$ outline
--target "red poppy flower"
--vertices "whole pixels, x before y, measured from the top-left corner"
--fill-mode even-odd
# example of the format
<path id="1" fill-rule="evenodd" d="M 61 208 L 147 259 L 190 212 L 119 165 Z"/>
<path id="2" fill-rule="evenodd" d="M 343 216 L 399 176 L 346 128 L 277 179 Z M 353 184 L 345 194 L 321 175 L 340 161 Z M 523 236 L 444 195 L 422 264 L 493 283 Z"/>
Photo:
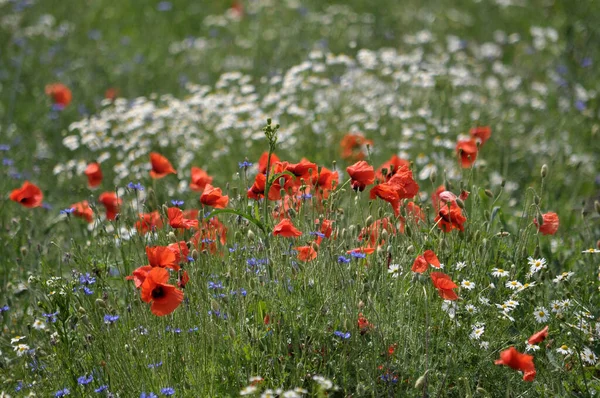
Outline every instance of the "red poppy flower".
<path id="1" fill-rule="evenodd" d="M 88 223 L 92 223 L 93 221 L 93 210 L 91 209 L 87 200 L 85 200 L 74 204 L 69 208 L 74 209 L 74 210 L 72 214 L 77 217 L 85 219 Z"/>
<path id="2" fill-rule="evenodd" d="M 69 105 L 72 99 L 72 94 L 70 89 L 65 85 L 61 83 L 53 83 L 55 84 L 50 84 L 45 87 L 45 92 L 52 100 L 54 104 L 64 108 Z"/>
<path id="3" fill-rule="evenodd" d="M 150 213 L 140 213 L 139 216 L 140 220 L 135 223 L 135 227 L 140 234 L 144 234 L 148 232 L 154 231 L 163 227 L 163 222 L 158 211 L 155 211 Z"/>
<path id="4" fill-rule="evenodd" d="M 122 201 L 115 192 L 103 192 L 99 197 L 99 202 L 103 204 L 106 210 L 106 218 L 109 220 L 115 220 L 116 216 L 119 212 Z"/>
<path id="5" fill-rule="evenodd" d="M 461 209 L 456 202 L 451 202 L 450 206 L 447 205 L 442 207 L 439 211 L 437 216 L 434 221 L 437 223 L 439 228 L 445 232 L 449 232 L 455 229 L 459 229 L 460 231 L 464 231 L 464 222 L 466 222 L 466 217 L 462 213 Z"/>
<path id="6" fill-rule="evenodd" d="M 399 158 L 395 153 L 391 158 L 380 166 L 377 170 L 376 174 L 376 178 L 383 182 L 389 180 L 400 168 L 404 166 L 409 169 L 411 163 L 407 160 Z M 387 172 L 385 176 L 383 174 L 383 169 L 386 169 Z"/>
<path id="7" fill-rule="evenodd" d="M 318 198 L 323 199 L 327 199 L 331 190 L 332 190 L 337 186 L 339 181 L 339 177 L 338 173 L 330 170 L 322 166 L 318 172 L 319 173 L 313 173 L 312 179 L 312 183 L 315 187 Z"/>
<path id="8" fill-rule="evenodd" d="M 133 280 L 136 288 L 140 288 L 146 278 L 147 275 L 149 271 L 153 269 L 153 267 L 149 265 L 144 265 L 146 266 L 139 267 L 133 271 L 132 275 L 129 275 L 124 278 L 127 280 Z"/>
<path id="9" fill-rule="evenodd" d="M 487 126 L 481 126 L 470 129 L 470 133 L 471 137 L 479 141 L 481 146 L 483 146 L 487 140 L 491 137 L 492 132 L 491 131 L 491 127 Z"/>
<path id="10" fill-rule="evenodd" d="M 182 210 L 176 207 L 171 207 L 167 209 L 167 214 L 169 219 L 169 223 L 172 228 L 179 228 L 183 229 L 198 228 L 199 221 L 195 219 L 188 219 L 184 218 L 184 215 Z"/>
<path id="11" fill-rule="evenodd" d="M 554 235 L 557 231 L 559 227 L 559 218 L 557 214 L 553 212 L 549 212 L 542 215 L 543 220 L 543 224 L 539 227 L 538 222 L 535 218 L 534 221 L 535 225 L 538 226 L 538 231 L 544 235 Z"/>
<path id="12" fill-rule="evenodd" d="M 155 267 L 166 268 L 170 268 L 175 270 L 179 270 L 178 260 L 174 250 L 168 246 L 157 246 L 151 247 L 147 246 L 145 249 L 148 260 L 150 266 Z"/>
<path id="13" fill-rule="evenodd" d="M 523 380 L 531 382 L 535 379 L 536 373 L 535 367 L 533 361 L 533 356 L 525 354 L 519 352 L 512 346 L 506 350 L 505 350 L 500 353 L 500 359 L 495 361 L 495 365 L 504 365 L 508 366 L 513 369 L 521 371 L 524 373 Z"/>
<path id="14" fill-rule="evenodd" d="M 393 235 L 397 234 L 397 230 L 393 222 L 392 222 L 386 217 L 377 220 L 369 226 L 362 229 L 358 237 L 358 240 L 361 241 L 368 239 L 368 246 L 371 247 L 379 246 L 385 243 L 382 239 L 380 242 L 379 238 L 384 230 L 388 232 L 388 234 Z"/>
<path id="15" fill-rule="evenodd" d="M 205 188 L 203 192 L 200 197 L 200 202 L 204 205 L 213 207 L 219 209 L 225 208 L 228 204 L 229 200 L 229 196 L 223 196 L 221 188 L 215 188 L 210 184 L 206 184 Z"/>
<path id="16" fill-rule="evenodd" d="M 456 148 L 456 152 L 459 158 L 462 168 L 470 168 L 475 161 L 477 157 L 478 147 L 475 139 L 471 139 L 469 140 L 462 140 L 457 142 Z"/>
<path id="17" fill-rule="evenodd" d="M 367 139 L 363 136 L 359 134 L 347 133 L 342 139 L 340 143 L 341 155 L 342 159 L 350 161 L 356 161 L 363 160 L 366 155 L 363 149 L 368 145 L 373 145 L 373 141 Z"/>
<path id="18" fill-rule="evenodd" d="M 30 208 L 41 207 L 43 199 L 43 194 L 39 187 L 33 184 L 26 180 L 21 187 L 13 190 L 9 196 L 10 200 L 21 204 L 22 206 Z"/>
<path id="19" fill-rule="evenodd" d="M 375 252 L 375 248 L 373 247 L 363 247 L 359 248 L 355 248 L 347 251 L 347 254 L 357 253 L 370 254 L 374 253 Z"/>
<path id="20" fill-rule="evenodd" d="M 144 302 L 151 303 L 151 309 L 152 313 L 158 316 L 162 316 L 170 314 L 178 307 L 183 300 L 183 292 L 179 290 L 173 285 L 166 284 L 169 278 L 169 273 L 166 269 L 160 268 L 153 268 L 147 275 L 141 287 L 141 298 Z"/>
<path id="21" fill-rule="evenodd" d="M 416 223 L 425 221 L 425 215 L 421 208 L 413 202 L 408 202 L 405 208 L 406 210 L 406 215 L 408 220 Z M 402 233 L 404 232 L 405 224 L 407 220 L 401 216 L 399 218 L 400 226 L 400 230 Z"/>
<path id="22" fill-rule="evenodd" d="M 103 178 L 103 174 L 99 164 L 94 162 L 95 163 L 90 163 L 87 167 L 85 171 L 85 175 L 87 176 L 88 180 L 88 187 L 92 188 L 96 187 L 101 184 Z"/>
<path id="23" fill-rule="evenodd" d="M 187 258 L 189 254 L 189 249 L 185 241 L 178 241 L 180 242 L 173 243 L 168 245 L 167 248 L 173 252 L 175 256 L 175 263 L 180 263 L 184 259 L 188 260 L 187 259 Z"/>
<path id="24" fill-rule="evenodd" d="M 159 179 L 164 177 L 170 174 L 176 174 L 176 172 L 167 158 L 156 152 L 152 152 L 150 155 L 150 158 L 152 169 L 150 172 L 150 176 L 155 179 Z"/>
<path id="25" fill-rule="evenodd" d="M 298 254 L 297 256 L 298 260 L 306 262 L 310 261 L 316 258 L 317 256 L 317 251 L 310 245 L 306 246 L 295 247 L 294 250 L 296 250 Z"/>
<path id="26" fill-rule="evenodd" d="M 548 335 L 548 326 L 546 326 L 541 330 L 539 331 L 534 334 L 527 340 L 530 345 L 534 345 L 539 343 L 546 339 Z"/>
<path id="27" fill-rule="evenodd" d="M 259 200 L 264 197 L 264 192 L 266 188 L 266 175 L 259 172 L 255 178 L 255 180 L 251 188 L 247 192 L 247 197 L 250 199 Z"/>
<path id="28" fill-rule="evenodd" d="M 291 172 L 295 176 L 300 179 L 304 179 L 308 183 L 310 180 L 311 176 L 317 173 L 317 165 L 311 162 L 304 158 L 297 164 L 287 164 L 286 171 Z"/>
<path id="29" fill-rule="evenodd" d="M 274 180 L 269 188 L 268 197 L 269 200 L 281 200 L 281 192 L 282 190 L 291 196 L 296 192 L 299 186 L 299 182 L 296 181 L 296 179 L 288 174 L 283 174 Z M 287 170 L 289 164 L 286 162 L 276 162 L 273 166 L 271 171 L 273 175 L 277 175 L 282 173 Z"/>
<path id="30" fill-rule="evenodd" d="M 267 162 L 269 157 L 269 153 L 267 152 L 263 152 L 263 153 L 259 159 L 258 166 L 258 170 L 260 174 L 266 174 L 267 168 Z M 272 167 L 275 163 L 280 161 L 279 157 L 273 153 L 272 152 L 270 159 L 270 166 Z"/>
<path id="31" fill-rule="evenodd" d="M 360 334 L 363 335 L 370 331 L 373 327 L 373 325 L 366 319 L 362 313 L 359 313 L 358 316 L 357 326 L 358 326 Z"/>
<path id="32" fill-rule="evenodd" d="M 401 166 L 389 180 L 388 183 L 395 188 L 396 192 L 398 193 L 399 199 L 409 199 L 414 197 L 418 193 L 419 187 L 418 183 L 414 182 L 412 171 L 406 166 Z"/>
<path id="33" fill-rule="evenodd" d="M 432 272 L 430 275 L 434 286 L 438 291 L 439 295 L 445 300 L 449 300 L 453 301 L 459 299 L 453 289 L 458 287 L 451 279 L 449 276 L 441 272 Z"/>
<path id="34" fill-rule="evenodd" d="M 106 90 L 104 95 L 105 99 L 112 100 L 114 100 L 119 94 L 119 90 L 111 87 Z"/>
<path id="35" fill-rule="evenodd" d="M 369 185 L 373 183 L 375 179 L 375 173 L 373 167 L 365 161 L 359 161 L 354 164 L 346 168 L 347 173 L 350 175 L 351 179 L 352 188 L 359 191 L 363 191 L 367 185 Z"/>
<path id="36" fill-rule="evenodd" d="M 422 273 L 426 271 L 429 264 L 435 268 L 440 268 L 441 264 L 439 260 L 435 254 L 432 250 L 426 250 L 423 254 L 418 256 L 415 260 L 411 269 L 414 272 L 418 273 Z"/>
<path id="37" fill-rule="evenodd" d="M 206 185 L 212 183 L 213 178 L 206 173 L 203 169 L 196 167 L 191 167 L 191 178 L 190 189 L 194 191 L 198 191 L 199 192 L 204 190 Z"/>
<path id="38" fill-rule="evenodd" d="M 290 220 L 286 218 L 280 221 L 273 229 L 273 236 L 280 236 L 288 238 L 291 237 L 297 237 L 302 235 L 302 232 L 297 229 Z"/>
<path id="39" fill-rule="evenodd" d="M 436 211 L 439 211 L 440 205 L 443 204 L 440 200 L 440 196 L 439 196 L 442 192 L 446 191 L 446 189 L 444 185 L 440 185 L 431 196 L 433 207 Z"/>
<path id="40" fill-rule="evenodd" d="M 392 207 L 396 216 L 400 215 L 399 214 L 399 209 L 400 203 L 398 194 L 396 190 L 396 187 L 388 183 L 381 183 L 371 188 L 370 193 L 370 199 L 374 199 L 377 197 L 391 204 Z"/>
<path id="41" fill-rule="evenodd" d="M 320 224 L 320 228 L 319 231 L 323 234 L 325 238 L 331 238 L 331 237 L 333 233 L 333 220 L 324 219 L 322 222 L 318 219 L 316 219 L 314 224 Z M 323 237 L 317 235 L 316 242 L 319 246 L 322 243 Z"/>

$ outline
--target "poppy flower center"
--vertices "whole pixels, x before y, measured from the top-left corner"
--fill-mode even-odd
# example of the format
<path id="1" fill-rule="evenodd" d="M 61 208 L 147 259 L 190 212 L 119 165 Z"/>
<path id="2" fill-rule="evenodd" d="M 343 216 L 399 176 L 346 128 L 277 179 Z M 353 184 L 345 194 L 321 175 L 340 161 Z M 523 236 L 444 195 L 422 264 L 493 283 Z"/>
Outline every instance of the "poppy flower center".
<path id="1" fill-rule="evenodd" d="M 164 295 L 164 291 L 162 286 L 158 286 L 152 290 L 152 298 L 154 299 L 158 299 L 163 297 Z"/>

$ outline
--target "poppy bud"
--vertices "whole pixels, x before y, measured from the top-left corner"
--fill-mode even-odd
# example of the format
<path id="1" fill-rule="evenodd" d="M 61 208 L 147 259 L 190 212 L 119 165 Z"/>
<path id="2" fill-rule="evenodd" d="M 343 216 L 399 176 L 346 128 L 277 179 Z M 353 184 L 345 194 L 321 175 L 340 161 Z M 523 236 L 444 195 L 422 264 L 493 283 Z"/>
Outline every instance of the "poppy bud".
<path id="1" fill-rule="evenodd" d="M 191 253 L 191 257 L 195 260 L 197 260 L 199 258 L 199 254 L 197 250 L 195 248 Z"/>
<path id="2" fill-rule="evenodd" d="M 173 232 L 174 231 L 170 231 L 168 234 L 169 241 L 172 243 L 174 243 L 178 242 L 178 240 L 176 236 Z"/>
<path id="3" fill-rule="evenodd" d="M 596 211 L 600 216 L 600 201 L 595 200 L 594 205 Z"/>
<path id="4" fill-rule="evenodd" d="M 21 246 L 20 249 L 21 256 L 26 256 L 28 254 L 28 250 L 27 247 L 23 246 Z"/>
<path id="5" fill-rule="evenodd" d="M 368 216 L 365 223 L 367 227 L 370 227 L 371 226 L 373 222 L 373 218 L 372 216 Z"/>
<path id="6" fill-rule="evenodd" d="M 281 189 L 280 190 L 280 197 L 283 198 L 285 196 L 286 192 L 283 188 Z"/>
<path id="7" fill-rule="evenodd" d="M 540 205 L 539 204 L 541 200 L 539 196 L 535 195 L 534 196 L 534 202 L 536 205 Z"/>
<path id="8" fill-rule="evenodd" d="M 254 241 L 255 237 L 255 235 L 253 231 L 252 230 L 248 230 L 247 236 L 250 241 Z"/>
<path id="9" fill-rule="evenodd" d="M 436 183 L 435 182 L 437 178 L 437 172 L 434 168 L 430 173 L 429 178 L 432 183 Z"/>
<path id="10" fill-rule="evenodd" d="M 234 328 L 233 327 L 229 327 L 229 336 L 233 339 L 237 338 L 236 337 L 236 333 Z"/>
<path id="11" fill-rule="evenodd" d="M 348 227 L 348 232 L 350 235 L 351 237 L 354 233 L 355 227 L 355 225 L 353 224 Z"/>
<path id="12" fill-rule="evenodd" d="M 167 215 L 168 213 L 168 206 L 165 204 L 164 203 L 161 207 L 164 215 Z"/>
<path id="13" fill-rule="evenodd" d="M 312 247 L 317 253 L 319 249 L 319 245 L 315 242 L 313 241 L 311 244 Z"/>
<path id="14" fill-rule="evenodd" d="M 80 317 L 82 323 L 88 326 L 89 326 L 90 322 L 89 323 L 89 319 L 87 315 L 82 315 L 81 318 Z"/>
<path id="15" fill-rule="evenodd" d="M 411 254 L 414 250 L 414 246 L 412 245 L 411 245 L 406 248 L 406 252 L 407 254 Z"/>
<path id="16" fill-rule="evenodd" d="M 415 389 L 421 389 L 424 387 L 426 378 L 428 371 L 428 369 L 423 375 L 418 378 L 415 384 Z"/>
<path id="17" fill-rule="evenodd" d="M 363 301 L 361 299 L 358 304 L 358 309 L 361 310 L 365 307 L 365 305 Z"/>
<path id="18" fill-rule="evenodd" d="M 286 181 L 284 177 L 280 177 L 279 180 L 279 184 L 281 187 L 285 186 Z"/>
<path id="19" fill-rule="evenodd" d="M 405 225 L 405 231 L 404 231 L 407 236 L 410 237 L 412 236 L 412 229 L 409 224 Z"/>
<path id="20" fill-rule="evenodd" d="M 493 198 L 494 196 L 493 192 L 491 190 L 487 189 L 483 192 L 490 198 Z"/>
<path id="21" fill-rule="evenodd" d="M 391 245 L 388 245 L 387 248 L 387 253 L 392 253 L 393 249 Z"/>
<path id="22" fill-rule="evenodd" d="M 547 164 L 543 164 L 541 168 L 541 176 L 543 180 L 547 175 L 548 173 L 548 168 Z"/>
<path id="23" fill-rule="evenodd" d="M 384 214 L 384 210 L 381 206 L 378 210 L 378 218 L 382 218 Z"/>
<path id="24" fill-rule="evenodd" d="M 465 207 L 464 201 L 459 198 L 457 198 L 456 201 L 457 205 L 462 209 L 466 208 Z"/>
<path id="25" fill-rule="evenodd" d="M 344 239 L 346 235 L 346 230 L 347 229 L 343 228 L 340 233 L 341 238 Z"/>
<path id="26" fill-rule="evenodd" d="M 385 229 L 384 228 L 381 232 L 381 237 L 384 241 L 385 240 L 387 239 L 389 234 L 387 230 Z"/>
<path id="27" fill-rule="evenodd" d="M 81 314 L 86 314 L 86 310 L 82 307 L 81 306 L 78 308 L 78 312 Z"/>
<path id="28" fill-rule="evenodd" d="M 99 298 L 95 300 L 96 305 L 97 305 L 104 308 L 106 307 L 106 302 L 103 300 Z"/>
<path id="29" fill-rule="evenodd" d="M 347 319 L 344 319 L 344 323 L 343 324 L 344 330 L 348 330 L 349 329 Z"/>
<path id="30" fill-rule="evenodd" d="M 446 247 L 446 240 L 444 238 L 440 238 L 439 243 L 438 241 L 438 246 L 441 251 L 445 249 Z"/>
<path id="31" fill-rule="evenodd" d="M 219 303 L 217 301 L 213 300 L 211 300 L 211 308 L 213 312 L 219 311 L 220 307 Z"/>
<path id="32" fill-rule="evenodd" d="M 481 247 L 485 249 L 487 245 L 487 240 L 485 237 L 482 241 L 481 245 L 483 246 Z"/>
<path id="33" fill-rule="evenodd" d="M 537 218 L 538 228 L 539 230 L 539 227 L 543 225 L 544 221 L 543 217 L 541 213 L 539 213 L 536 218 Z"/>

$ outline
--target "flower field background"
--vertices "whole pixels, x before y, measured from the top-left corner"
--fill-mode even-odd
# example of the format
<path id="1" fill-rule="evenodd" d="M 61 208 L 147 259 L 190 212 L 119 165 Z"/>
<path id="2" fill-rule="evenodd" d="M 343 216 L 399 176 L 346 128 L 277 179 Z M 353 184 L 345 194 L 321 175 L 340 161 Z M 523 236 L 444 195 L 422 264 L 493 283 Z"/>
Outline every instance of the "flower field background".
<path id="1" fill-rule="evenodd" d="M 600 392 L 600 124 L 599 117 L 600 7 L 593 1 L 542 0 L 352 1 L 280 0 L 147 2 L 0 0 L 0 292 L 0 396 L 215 397 L 429 396 L 434 397 L 589 397 Z"/>

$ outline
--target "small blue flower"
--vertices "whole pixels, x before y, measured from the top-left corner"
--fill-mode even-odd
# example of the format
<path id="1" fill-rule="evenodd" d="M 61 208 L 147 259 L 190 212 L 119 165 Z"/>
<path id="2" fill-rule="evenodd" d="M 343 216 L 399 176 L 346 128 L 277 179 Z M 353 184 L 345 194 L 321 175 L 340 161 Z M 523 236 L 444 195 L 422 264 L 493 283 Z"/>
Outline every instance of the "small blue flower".
<path id="1" fill-rule="evenodd" d="M 195 259 L 191 256 L 188 256 L 187 259 L 188 262 L 193 262 L 194 260 Z"/>
<path id="2" fill-rule="evenodd" d="M 586 68 L 592 66 L 593 63 L 591 58 L 587 57 L 586 57 L 582 59 L 580 65 L 582 66 L 580 67 Z"/>
<path id="3" fill-rule="evenodd" d="M 579 100 L 575 102 L 575 106 L 577 110 L 582 111 L 586 109 L 586 103 L 583 101 Z"/>
<path id="4" fill-rule="evenodd" d="M 198 327 L 194 327 L 187 330 L 189 331 L 187 332 L 192 333 L 198 331 L 199 329 Z"/>
<path id="5" fill-rule="evenodd" d="M 242 169 L 246 169 L 252 166 L 254 164 L 250 162 L 249 162 L 246 160 L 242 162 L 238 162 L 239 168 Z"/>
<path id="6" fill-rule="evenodd" d="M 316 231 L 314 232 L 310 232 L 310 235 L 315 235 L 321 238 L 325 238 L 326 237 L 325 234 L 324 234 L 320 232 Z"/>
<path id="7" fill-rule="evenodd" d="M 70 395 L 70 390 L 67 388 L 63 388 L 65 389 L 60 390 L 55 393 L 55 397 L 62 397 L 68 395 Z"/>
<path id="8" fill-rule="evenodd" d="M 223 286 L 221 282 L 216 282 L 209 281 L 208 284 L 208 288 L 213 290 L 222 289 L 223 289 Z"/>
<path id="9" fill-rule="evenodd" d="M 116 322 L 120 317 L 119 315 L 114 315 L 106 314 L 104 317 L 104 323 L 107 324 L 112 324 Z"/>
<path id="10" fill-rule="evenodd" d="M 312 194 L 308 193 L 304 193 L 298 197 L 303 200 L 311 199 L 313 197 Z"/>
<path id="11" fill-rule="evenodd" d="M 352 257 L 357 258 L 366 258 L 366 254 L 362 252 L 358 251 L 354 251 L 350 253 Z"/>
<path id="12" fill-rule="evenodd" d="M 0 151 L 9 151 L 11 147 L 9 146 L 11 145 L 4 144 L 0 144 Z"/>
<path id="13" fill-rule="evenodd" d="M 131 182 L 126 186 L 130 189 L 138 191 L 143 191 L 144 189 L 144 187 L 139 182 L 134 184 L 135 183 Z"/>
<path id="14" fill-rule="evenodd" d="M 90 289 L 86 286 L 81 286 L 81 288 L 83 291 L 85 295 L 91 295 L 95 292 L 94 291 Z"/>
<path id="15" fill-rule="evenodd" d="M 108 389 L 108 386 L 107 385 L 103 385 L 99 387 L 94 390 L 94 392 L 99 393 L 103 392 Z"/>
<path id="16" fill-rule="evenodd" d="M 80 376 L 77 380 L 79 385 L 86 385 L 92 382 L 93 381 L 93 377 L 91 374 L 88 376 Z"/>
<path id="17" fill-rule="evenodd" d="M 171 396 L 175 394 L 175 389 L 171 387 L 166 387 L 161 389 L 161 394 L 165 395 L 166 396 Z"/>
<path id="18" fill-rule="evenodd" d="M 184 203 L 184 201 L 182 200 L 171 200 L 171 202 L 173 206 L 177 206 L 178 207 L 183 205 Z"/>
<path id="19" fill-rule="evenodd" d="M 14 161 L 13 160 L 8 158 L 4 158 L 3 161 L 3 165 L 6 166 L 12 166 L 14 165 Z"/>
<path id="20" fill-rule="evenodd" d="M 60 209 L 60 214 L 68 214 L 66 215 L 72 214 L 75 210 L 75 209 L 73 206 L 72 208 L 68 208 L 61 210 Z"/>
<path id="21" fill-rule="evenodd" d="M 5 306 L 0 307 L 0 314 L 3 314 L 1 313 L 6 312 L 10 310 L 10 307 L 7 305 L 3 305 Z"/>
<path id="22" fill-rule="evenodd" d="M 339 256 L 338 259 L 338 263 L 349 263 L 351 260 L 350 259 L 343 256 Z"/>
<path id="23" fill-rule="evenodd" d="M 57 319 L 58 310 L 57 312 L 51 313 L 45 313 L 41 314 L 47 319 L 47 322 L 51 323 L 55 323 Z"/>
<path id="24" fill-rule="evenodd" d="M 172 8 L 172 3 L 167 1 L 161 1 L 157 6 L 157 10 L 163 12 L 170 11 Z"/>
<path id="25" fill-rule="evenodd" d="M 343 339 L 349 339 L 351 337 L 351 333 L 349 332 L 345 332 L 345 333 L 340 331 L 336 331 L 335 330 L 334 335 Z"/>
<path id="26" fill-rule="evenodd" d="M 22 390 L 23 386 L 23 382 L 21 381 L 20 380 L 15 388 L 15 392 L 18 392 Z"/>
<path id="27" fill-rule="evenodd" d="M 157 395 L 152 392 L 147 393 L 143 392 L 142 392 L 140 396 L 140 398 L 158 398 Z"/>
<path id="28" fill-rule="evenodd" d="M 83 285 L 90 285 L 95 283 L 96 282 L 96 278 L 92 276 L 88 273 L 84 274 L 81 274 L 79 277 L 79 283 Z"/>
<path id="29" fill-rule="evenodd" d="M 159 362 L 154 364 L 150 364 L 149 363 L 148 368 L 152 369 L 162 366 L 163 362 L 161 361 Z"/>

